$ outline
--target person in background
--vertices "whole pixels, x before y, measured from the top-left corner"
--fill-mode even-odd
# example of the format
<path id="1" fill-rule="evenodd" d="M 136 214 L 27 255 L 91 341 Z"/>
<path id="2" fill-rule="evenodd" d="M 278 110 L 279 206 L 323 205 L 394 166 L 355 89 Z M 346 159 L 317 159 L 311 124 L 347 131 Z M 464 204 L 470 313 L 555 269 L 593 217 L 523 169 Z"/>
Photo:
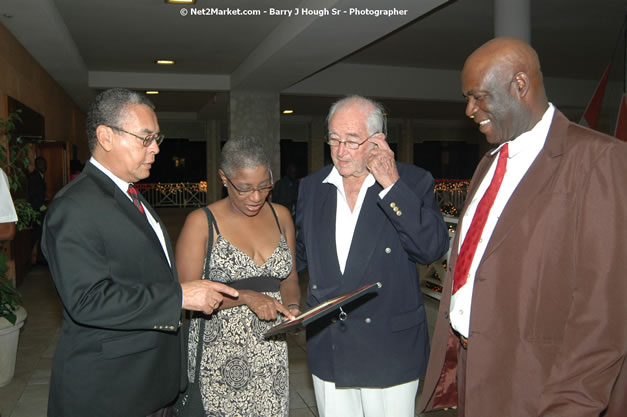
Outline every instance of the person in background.
<path id="1" fill-rule="evenodd" d="M 81 172 L 83 170 L 84 166 L 78 159 L 72 159 L 70 162 L 70 181 L 74 180 Z"/>
<path id="2" fill-rule="evenodd" d="M 219 174 L 228 196 L 190 214 L 186 220 L 177 243 L 176 254 L 180 281 L 184 283 L 205 280 L 224 283 L 238 288 L 240 294 L 238 298 L 225 297 L 215 313 L 206 319 L 203 356 L 200 361 L 200 382 L 205 412 L 209 415 L 230 415 L 288 417 L 289 389 L 287 346 L 284 334 L 264 340 L 264 333 L 285 318 L 291 319 L 300 313 L 300 290 L 294 261 L 295 239 L 294 225 L 289 211 L 283 206 L 269 202 L 267 198 L 273 186 L 273 182 L 269 156 L 260 140 L 253 137 L 239 137 L 228 140 L 222 150 Z M 194 374 L 199 328 L 199 320 L 193 320 L 190 327 L 190 363 L 187 371 L 190 376 Z M 209 271 L 203 268 L 208 255 L 210 259 Z M 213 246 L 209 246 L 209 229 L 213 235 Z"/>
<path id="3" fill-rule="evenodd" d="M 45 264 L 45 260 L 41 252 L 40 242 L 41 238 L 43 221 L 47 210 L 45 173 L 47 169 L 47 162 L 45 158 L 41 156 L 37 156 L 34 161 L 35 168 L 28 176 L 28 201 L 33 209 L 39 213 L 38 222 L 32 223 L 31 236 L 33 243 L 31 258 L 31 264 Z"/>
<path id="4" fill-rule="evenodd" d="M 384 110 L 377 102 L 358 96 L 349 96 L 335 103 L 330 109 L 328 119 L 328 140 L 333 164 L 317 171 L 301 180 L 296 215 L 299 270 L 307 267 L 309 275 L 307 308 L 379 281 L 383 285 L 376 295 L 346 305 L 342 311 L 320 319 L 307 326 L 307 354 L 309 367 L 312 373 L 318 411 L 321 417 L 414 417 L 415 401 L 420 376 L 424 373 L 429 353 L 428 328 L 416 263 L 428 264 L 440 258 L 448 250 L 448 233 L 434 197 L 434 180 L 430 173 L 415 166 L 396 162 L 384 134 Z"/>
<path id="5" fill-rule="evenodd" d="M 495 148 L 483 157 L 473 176 L 453 247 L 438 314 L 431 357 L 418 411 L 457 406 L 459 417 L 509 416 L 524 417 L 590 416 L 619 417 L 626 413 L 627 295 L 627 233 L 627 186 L 627 143 L 570 122 L 547 98 L 538 55 L 525 41 L 509 38 L 496 38 L 484 44 L 467 58 L 462 71 L 462 91 L 467 100 L 466 113 Z"/>
<path id="6" fill-rule="evenodd" d="M 299 181 L 297 177 L 297 168 L 293 163 L 289 163 L 286 170 L 286 174 L 279 180 L 275 184 L 272 194 L 272 201 L 288 208 L 293 216 L 295 215 L 296 204 L 298 197 L 298 193 Z"/>
<path id="7" fill-rule="evenodd" d="M 172 249 L 166 229 L 155 211 L 134 188 L 133 183 L 148 177 L 163 140 L 152 103 L 144 96 L 132 91 L 115 88 L 100 93 L 90 107 L 87 118 L 87 136 L 91 157 L 82 173 L 58 192 L 51 204 L 43 224 L 42 249 L 48 261 L 51 275 L 64 307 L 62 327 L 53 361 L 47 417 L 146 417 L 167 417 L 172 415 L 171 405 L 186 384 L 187 378 L 182 369 L 182 335 L 179 331 L 181 308 L 212 313 L 222 300 L 223 295 L 238 296 L 237 291 L 222 284 L 206 281 L 179 283 Z"/>

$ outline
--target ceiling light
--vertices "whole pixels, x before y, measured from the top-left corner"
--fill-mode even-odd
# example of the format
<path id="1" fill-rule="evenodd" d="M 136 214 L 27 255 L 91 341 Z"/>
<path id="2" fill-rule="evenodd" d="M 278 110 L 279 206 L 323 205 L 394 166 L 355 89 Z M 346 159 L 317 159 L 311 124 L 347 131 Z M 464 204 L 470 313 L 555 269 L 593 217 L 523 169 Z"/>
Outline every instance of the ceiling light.
<path id="1" fill-rule="evenodd" d="M 176 63 L 174 62 L 176 61 L 172 60 L 159 59 L 155 61 L 156 64 L 163 65 L 172 65 Z"/>
<path id="2" fill-rule="evenodd" d="M 282 113 L 285 114 L 290 114 L 294 113 L 294 110 L 290 109 L 286 109 L 285 111 L 284 109 Z"/>
<path id="3" fill-rule="evenodd" d="M 145 92 L 145 94 L 150 95 L 155 95 L 159 94 L 159 91 L 155 90 L 149 90 Z"/>
<path id="4" fill-rule="evenodd" d="M 166 0 L 166 3 L 175 4 L 195 4 L 195 1 L 197 0 Z"/>

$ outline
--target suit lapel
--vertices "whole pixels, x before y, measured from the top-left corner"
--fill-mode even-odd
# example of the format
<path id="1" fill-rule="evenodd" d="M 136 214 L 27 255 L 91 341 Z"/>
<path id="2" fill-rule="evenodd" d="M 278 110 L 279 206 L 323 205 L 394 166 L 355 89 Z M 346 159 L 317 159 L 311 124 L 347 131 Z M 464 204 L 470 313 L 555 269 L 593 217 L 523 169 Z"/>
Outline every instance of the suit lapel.
<path id="1" fill-rule="evenodd" d="M 321 220 L 315 227 L 320 227 L 320 239 L 317 243 L 321 246 L 320 255 L 321 265 L 328 265 L 328 272 L 341 278 L 339 263 L 337 256 L 337 250 L 335 233 L 335 229 L 337 213 L 337 190 L 334 185 L 327 183 L 321 183 L 322 190 L 321 197 L 318 201 L 316 212 L 320 214 L 313 217 Z"/>
<path id="2" fill-rule="evenodd" d="M 567 119 L 556 110 L 553 121 L 544 146 L 520 182 L 504 208 L 483 256 L 484 260 L 498 248 L 508 235 L 514 225 L 518 224 L 519 220 L 540 195 L 545 186 L 552 181 L 554 173 L 560 165 L 562 155 L 565 148 L 566 130 L 568 123 Z"/>
<path id="3" fill-rule="evenodd" d="M 102 188 L 106 193 L 110 194 L 121 211 L 125 216 L 132 220 L 133 224 L 156 246 L 163 255 L 164 262 L 167 262 L 160 242 L 155 232 L 144 215 L 137 208 L 122 190 L 103 172 L 92 164 L 88 162 L 85 167 L 84 172 L 92 177 Z M 155 219 L 161 224 L 158 217 L 150 205 L 144 199 L 140 192 L 139 197 L 145 208 L 148 208 Z M 164 237 L 168 234 L 164 232 Z M 165 243 L 169 243 L 167 238 Z"/>
<path id="4" fill-rule="evenodd" d="M 147 202 L 141 193 L 138 193 L 138 197 L 144 206 L 145 209 L 149 211 L 152 216 L 158 224 L 163 234 L 167 252 L 167 256 L 169 259 L 172 270 L 176 272 L 176 268 L 174 260 L 174 253 L 169 235 L 163 223 L 152 206 Z M 160 248 L 162 248 L 159 240 L 154 231 L 147 220 L 146 222 L 152 232 L 152 235 L 156 237 Z M 165 252 L 164 255 L 164 259 L 167 263 L 169 261 L 165 257 Z M 163 248 L 160 252 L 163 253 Z M 138 212 L 140 210 L 135 210 Z"/>
<path id="5" fill-rule="evenodd" d="M 127 196 L 115 185 L 114 198 L 119 207 L 133 222 L 143 234 L 161 248 L 161 245 L 155 232 L 144 214 L 142 214 Z M 149 205 L 140 197 L 146 209 Z M 153 216 L 157 215 L 151 210 L 150 212 Z"/>

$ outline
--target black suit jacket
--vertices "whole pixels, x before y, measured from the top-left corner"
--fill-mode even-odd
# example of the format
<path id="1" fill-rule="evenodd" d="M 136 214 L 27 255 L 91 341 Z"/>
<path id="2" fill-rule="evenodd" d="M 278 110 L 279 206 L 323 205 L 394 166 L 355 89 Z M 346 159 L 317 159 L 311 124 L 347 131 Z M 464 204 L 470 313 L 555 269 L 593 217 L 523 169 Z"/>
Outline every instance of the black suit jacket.
<path id="1" fill-rule="evenodd" d="M 158 238 L 146 219 L 119 188 L 100 170 L 88 162 L 82 174 L 62 189 L 52 202 L 44 223 L 42 247 L 49 264 L 53 279 L 64 306 L 64 317 L 61 334 L 53 362 L 48 411 L 49 417 L 115 417 L 144 417 L 173 401 L 181 387 L 181 342 L 178 331 L 182 300 L 182 295 L 174 264 L 174 256 L 166 230 L 162 226 L 172 267 L 168 263 Z M 158 216 L 145 201 L 145 206 L 159 222 Z"/>
<path id="2" fill-rule="evenodd" d="M 396 163 L 401 177 L 382 200 L 378 195 L 383 188 L 378 184 L 371 186 L 366 194 L 355 230 L 344 274 L 340 272 L 335 241 L 337 190 L 334 185 L 322 182 L 333 168 L 328 166 L 308 176 L 301 182 L 296 216 L 297 234 L 297 255 L 299 270 L 308 267 L 309 277 L 307 308 L 371 283 L 381 281 L 382 287 L 374 297 L 368 295 L 343 308 L 349 317 L 344 321 L 337 320 L 337 313 L 319 320 L 307 327 L 307 344 L 308 362 L 311 372 L 326 381 L 334 381 L 338 387 L 387 387 L 417 379 L 425 370 L 429 352 L 428 330 L 416 263 L 428 264 L 440 258 L 448 248 L 448 234 L 440 211 L 434 199 L 433 178 L 428 172 L 412 165 Z"/>

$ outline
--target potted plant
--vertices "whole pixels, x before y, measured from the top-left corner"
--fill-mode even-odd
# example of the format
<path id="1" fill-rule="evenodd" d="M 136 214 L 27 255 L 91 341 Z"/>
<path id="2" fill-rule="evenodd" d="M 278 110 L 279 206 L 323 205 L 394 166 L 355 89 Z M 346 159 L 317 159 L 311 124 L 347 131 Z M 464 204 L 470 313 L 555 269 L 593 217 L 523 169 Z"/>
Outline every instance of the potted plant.
<path id="1" fill-rule="evenodd" d="M 20 329 L 23 325 L 27 315 L 26 310 L 20 305 L 21 295 L 14 287 L 12 281 L 7 278 L 7 264 L 8 258 L 5 252 L 0 249 L 0 387 L 8 384 L 14 376 L 17 349 Z M 7 119 L 0 118 L 0 164 L 5 171 L 9 180 L 9 185 L 12 191 L 17 190 L 25 176 L 25 170 L 28 165 L 30 148 L 18 140 L 12 141 L 11 132 L 15 129 L 16 123 L 21 121 L 18 113 L 10 113 Z M 33 221 L 38 221 L 36 212 L 25 199 L 16 199 L 14 203 L 18 217 L 18 230 L 30 227 Z"/>
<path id="2" fill-rule="evenodd" d="M 19 330 L 23 325 L 27 315 L 26 310 L 20 305 L 21 295 L 13 286 L 12 282 L 6 278 L 7 267 L 6 264 L 7 258 L 6 254 L 0 252 L 0 387 L 7 385 L 12 379 L 14 374 L 19 336 Z"/>
<path id="3" fill-rule="evenodd" d="M 10 113 L 6 119 L 0 118 L 0 165 L 8 177 L 10 189 L 14 192 L 20 188 L 27 173 L 27 168 L 30 164 L 30 158 L 31 150 L 28 144 L 24 143 L 20 138 L 13 140 L 12 133 L 18 123 L 22 122 L 20 115 L 20 110 Z M 34 224 L 40 224 L 39 212 L 34 209 L 26 199 L 19 198 L 14 200 L 14 204 L 18 217 L 18 221 L 16 226 L 18 231 L 24 230 L 29 228 Z M 2 135 L 6 135 L 6 139 L 2 140 Z"/>

